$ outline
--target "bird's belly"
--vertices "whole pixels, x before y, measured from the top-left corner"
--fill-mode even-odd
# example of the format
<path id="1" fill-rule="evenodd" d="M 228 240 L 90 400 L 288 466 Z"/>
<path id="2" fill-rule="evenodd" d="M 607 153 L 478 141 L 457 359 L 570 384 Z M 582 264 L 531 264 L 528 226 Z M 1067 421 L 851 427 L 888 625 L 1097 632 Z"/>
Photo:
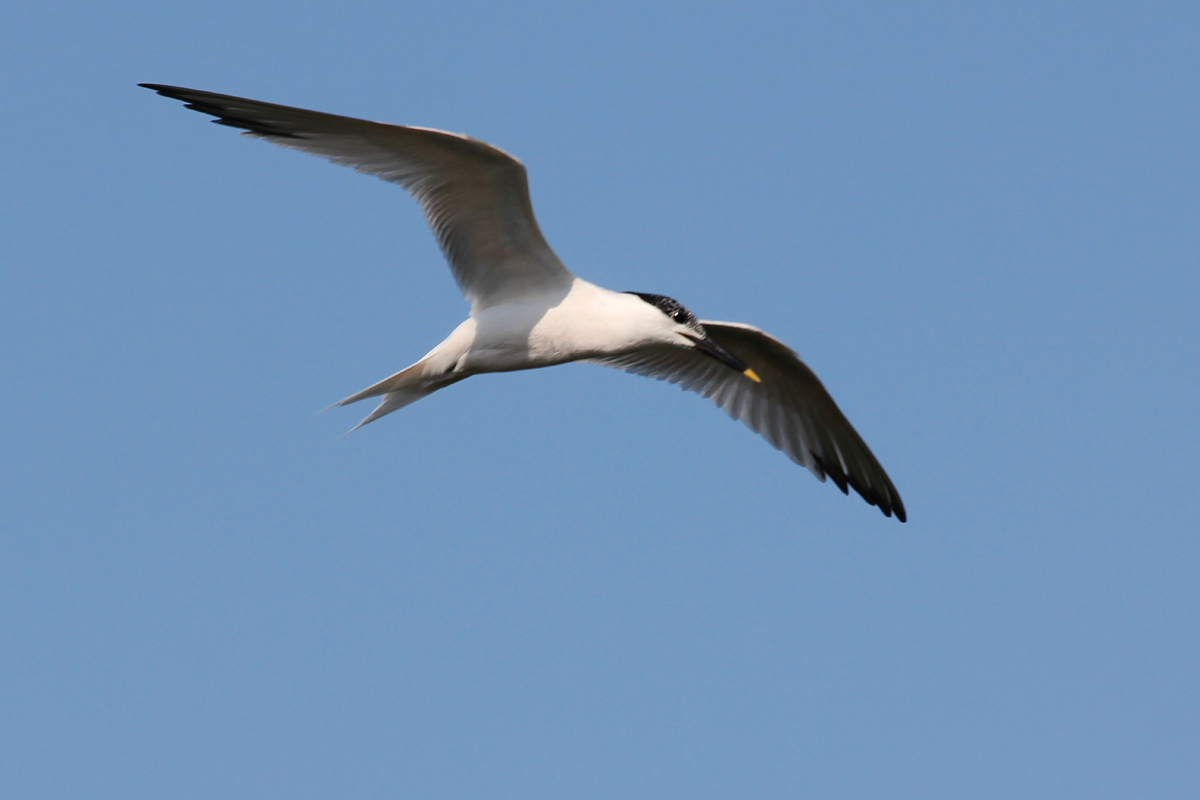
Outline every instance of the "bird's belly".
<path id="1" fill-rule="evenodd" d="M 601 293 L 599 302 L 584 290 L 579 298 L 573 295 L 562 302 L 550 303 L 534 302 L 494 307 L 476 315 L 473 341 L 460 367 L 472 371 L 507 371 L 536 368 L 601 357 L 618 349 L 627 349 L 635 343 L 624 334 L 622 317 L 613 315 L 606 300 L 607 293 Z"/>
<path id="2" fill-rule="evenodd" d="M 538 342 L 525 339 L 514 339 L 506 342 L 498 342 L 476 343 L 466 355 L 460 367 L 472 372 L 492 372 L 531 369 L 557 365 L 589 357 L 589 355 L 554 346 L 544 346 Z"/>

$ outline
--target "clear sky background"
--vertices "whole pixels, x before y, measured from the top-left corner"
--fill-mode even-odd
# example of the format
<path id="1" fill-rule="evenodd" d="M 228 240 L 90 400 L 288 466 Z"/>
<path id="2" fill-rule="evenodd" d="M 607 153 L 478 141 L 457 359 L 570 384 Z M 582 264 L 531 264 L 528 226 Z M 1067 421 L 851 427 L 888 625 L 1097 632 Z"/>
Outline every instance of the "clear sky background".
<path id="1" fill-rule="evenodd" d="M 1199 429 L 1200 391 L 1200 9 L 1193 3 L 244 3 L 42 3 L 1 10 L 0 289 L 0 795 L 16 798 L 1180 798 L 1200 796 Z M 339 440 L 370 407 L 316 411 L 418 359 L 467 312 L 415 204 L 395 186 L 240 136 L 134 84 L 171 83 L 355 116 L 469 132 L 524 160 L 542 230 L 577 274 L 612 289 L 672 294 L 702 317 L 752 322 L 794 346 L 817 372 L 894 479 L 910 512 L 905 526 L 814 478 L 704 400 L 667 385 L 588 365 L 474 378 Z"/>

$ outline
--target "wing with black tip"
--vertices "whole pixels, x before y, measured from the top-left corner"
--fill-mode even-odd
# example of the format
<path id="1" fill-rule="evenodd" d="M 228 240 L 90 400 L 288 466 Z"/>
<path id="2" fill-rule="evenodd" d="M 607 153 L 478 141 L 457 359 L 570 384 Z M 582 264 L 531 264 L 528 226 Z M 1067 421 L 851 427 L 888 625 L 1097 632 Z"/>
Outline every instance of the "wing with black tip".
<path id="1" fill-rule="evenodd" d="M 460 289 L 476 310 L 541 291 L 569 288 L 573 277 L 544 240 L 533 213 L 524 165 L 507 153 L 470 137 L 436 130 L 379 123 L 184 88 L 154 84 L 140 84 L 162 95 L 185 102 L 188 108 L 216 117 L 214 122 L 243 130 L 243 134 L 326 158 L 331 161 L 400 185 L 417 200 L 447 259 Z"/>
<path id="2" fill-rule="evenodd" d="M 596 362 L 671 383 L 708 398 L 823 481 L 830 477 L 844 494 L 852 487 L 868 504 L 878 506 L 884 515 L 906 521 L 904 504 L 887 474 L 813 372 L 787 346 L 755 327 L 735 323 L 700 321 L 709 337 L 741 359 L 762 381 L 755 382 L 695 349 L 665 345 L 647 348 L 628 355 Z"/>

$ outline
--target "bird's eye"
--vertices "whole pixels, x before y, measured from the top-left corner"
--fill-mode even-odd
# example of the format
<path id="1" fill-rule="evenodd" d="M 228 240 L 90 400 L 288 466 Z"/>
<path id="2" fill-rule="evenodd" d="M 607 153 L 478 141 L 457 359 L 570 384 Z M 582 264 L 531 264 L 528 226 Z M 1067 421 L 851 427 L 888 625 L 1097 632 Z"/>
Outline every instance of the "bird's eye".
<path id="1" fill-rule="evenodd" d="M 672 318 L 678 323 L 685 323 L 687 320 L 687 313 L 682 310 L 678 310 L 673 313 Z"/>

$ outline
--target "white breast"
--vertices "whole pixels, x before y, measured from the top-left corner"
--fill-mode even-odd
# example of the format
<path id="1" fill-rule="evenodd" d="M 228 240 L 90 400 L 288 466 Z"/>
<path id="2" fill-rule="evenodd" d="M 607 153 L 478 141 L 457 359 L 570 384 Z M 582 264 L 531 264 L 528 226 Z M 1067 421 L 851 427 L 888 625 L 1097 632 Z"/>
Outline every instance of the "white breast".
<path id="1" fill-rule="evenodd" d="M 626 352 L 643 344 L 656 334 L 661 313 L 635 296 L 604 289 L 577 278 L 568 293 L 525 298 L 519 303 L 506 303 L 484 309 L 473 317 L 475 333 L 462 366 L 472 372 L 505 371 L 540 367 Z"/>

